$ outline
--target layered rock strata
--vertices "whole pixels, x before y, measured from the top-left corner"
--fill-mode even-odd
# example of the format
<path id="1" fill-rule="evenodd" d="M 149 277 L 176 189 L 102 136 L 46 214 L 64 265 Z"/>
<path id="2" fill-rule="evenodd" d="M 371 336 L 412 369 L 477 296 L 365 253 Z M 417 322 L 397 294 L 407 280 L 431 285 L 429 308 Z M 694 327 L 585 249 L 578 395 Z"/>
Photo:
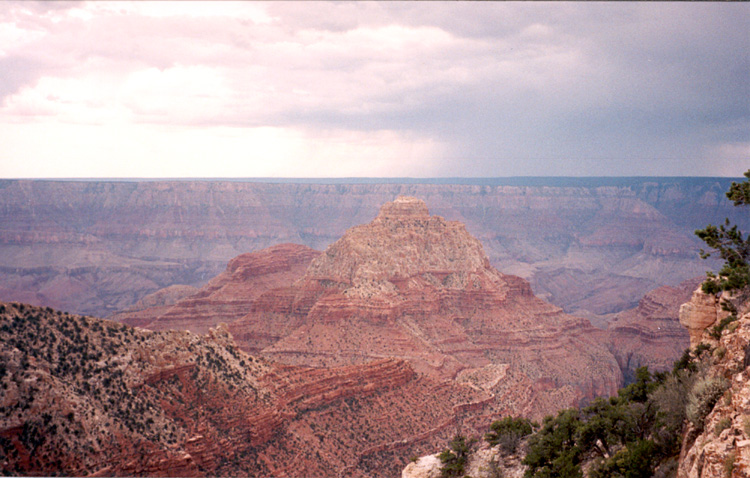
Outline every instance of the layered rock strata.
<path id="1" fill-rule="evenodd" d="M 576 315 L 595 318 L 636 306 L 643 294 L 661 285 L 676 283 L 712 268 L 695 260 L 700 244 L 692 233 L 718 217 L 728 217 L 743 230 L 750 228 L 749 218 L 741 216 L 723 195 L 732 179 L 700 178 L 511 178 L 461 183 L 454 181 L 412 183 L 330 184 L 268 184 L 234 181 L 44 181 L 0 180 L 0 299 L 32 302 L 76 312 L 105 316 L 129 308 L 146 295 L 172 284 L 199 286 L 222 271 L 233 256 L 290 241 L 322 250 L 341 236 L 347 228 L 370 220 L 382 204 L 401 194 L 424 198 L 438 215 L 463 222 L 483 243 L 491 263 L 499 269 L 528 279 L 537 295 Z"/>
<path id="2" fill-rule="evenodd" d="M 289 287 L 268 291 L 255 301 L 249 314 L 228 326 L 241 348 L 281 362 L 326 367 L 363 363 L 386 356 L 408 360 L 418 372 L 437 378 L 458 380 L 491 393 L 495 399 L 486 409 L 509 409 L 537 417 L 573 403 L 614 392 L 623 380 L 614 357 L 600 343 L 602 336 L 588 321 L 570 316 L 534 296 L 528 283 L 519 277 L 503 275 L 491 267 L 480 242 L 460 223 L 429 215 L 424 201 L 404 196 L 385 205 L 373 222 L 353 228 L 312 262 L 302 278 Z"/>
<path id="3" fill-rule="evenodd" d="M 184 331 L 148 331 L 113 322 L 18 304 L 0 303 L 0 464 L 3 473 L 15 475 L 134 476 L 392 476 L 407 463 L 404 456 L 423 453 L 457 432 L 467 413 L 466 405 L 487 399 L 483 392 L 419 376 L 406 361 L 384 358 L 367 364 L 328 369 L 318 369 L 276 364 L 250 356 L 237 349 L 223 325 L 202 336 Z"/>
<path id="4" fill-rule="evenodd" d="M 202 333 L 222 322 L 229 323 L 241 318 L 249 312 L 254 301 L 266 291 L 291 283 L 302 275 L 313 258 L 321 253 L 303 245 L 289 244 L 281 244 L 257 252 L 242 254 L 229 262 L 224 272 L 209 281 L 207 285 L 180 299 L 175 304 L 156 307 L 137 308 L 114 315 L 111 319 L 134 325 L 147 327 L 153 330 L 188 330 L 198 333 Z"/>
<path id="5" fill-rule="evenodd" d="M 693 292 L 703 279 L 697 278 L 682 282 L 677 287 L 663 286 L 646 294 L 637 307 L 617 314 L 610 323 L 608 329 L 608 339 L 609 349 L 617 359 L 627 384 L 635 378 L 635 372 L 638 367 L 648 366 L 651 371 L 664 371 L 671 370 L 675 361 L 679 359 L 684 350 L 690 346 L 689 333 L 679 321 L 681 305 L 690 300 Z"/>

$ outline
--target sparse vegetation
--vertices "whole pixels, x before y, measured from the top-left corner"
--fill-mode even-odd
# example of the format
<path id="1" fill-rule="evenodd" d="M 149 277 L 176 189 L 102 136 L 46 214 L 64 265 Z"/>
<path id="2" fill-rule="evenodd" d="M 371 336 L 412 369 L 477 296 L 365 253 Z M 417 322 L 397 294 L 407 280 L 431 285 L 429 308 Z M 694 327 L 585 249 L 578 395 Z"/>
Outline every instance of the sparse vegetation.
<path id="1" fill-rule="evenodd" d="M 584 476 L 582 464 L 590 463 L 586 476 L 590 478 L 653 476 L 658 467 L 660 476 L 669 476 L 675 470 L 681 443 L 682 429 L 687 418 L 698 429 L 702 428 L 706 417 L 726 389 L 725 380 L 708 375 L 705 362 L 710 360 L 709 348 L 702 347 L 684 353 L 671 372 L 652 375 L 644 366 L 636 371 L 636 382 L 620 390 L 618 396 L 607 399 L 597 399 L 590 405 L 581 409 L 562 409 L 556 417 L 546 417 L 541 428 L 529 438 L 527 454 L 523 461 L 528 467 L 525 476 L 529 478 L 571 478 Z M 730 419 L 723 419 L 714 427 L 717 434 L 731 425 Z"/>
<path id="2" fill-rule="evenodd" d="M 735 467 L 736 455 L 736 451 L 731 451 L 726 455 L 724 463 L 724 473 L 727 478 L 731 477 Z"/>
<path id="3" fill-rule="evenodd" d="M 724 291 L 731 292 L 741 291 L 750 285 L 750 266 L 748 262 L 750 258 L 750 237 L 744 239 L 742 233 L 736 225 L 732 225 L 727 218 L 724 224 L 717 227 L 709 224 L 705 229 L 698 230 L 694 233 L 714 251 L 708 252 L 701 250 L 701 257 L 707 258 L 716 253 L 725 261 L 719 273 L 707 272 L 707 278 L 702 285 L 703 291 L 708 294 L 718 294 Z M 726 195 L 737 206 L 746 206 L 750 204 L 750 169 L 744 174 L 747 180 L 740 183 L 733 183 Z"/>
<path id="4" fill-rule="evenodd" d="M 738 320 L 738 318 L 735 314 L 731 314 L 723 319 L 708 332 L 710 336 L 716 339 L 720 339 L 722 332 L 730 326 L 734 322 Z"/>
<path id="5" fill-rule="evenodd" d="M 129 437 L 141 447 L 146 443 L 175 444 L 185 440 L 190 425 L 207 413 L 213 418 L 228 412 L 198 401 L 194 395 L 210 389 L 214 395 L 207 400 L 227 401 L 231 393 L 241 393 L 244 401 L 258 396 L 253 387 L 244 378 L 254 363 L 245 357 L 246 367 L 237 366 L 241 352 L 216 345 L 210 340 L 201 338 L 196 349 L 207 357 L 206 364 L 185 368 L 181 379 L 176 372 L 149 381 L 154 372 L 163 373 L 150 362 L 143 362 L 135 356 L 150 358 L 162 354 L 173 362 L 176 352 L 168 346 L 170 338 L 102 320 L 65 314 L 50 309 L 11 304 L 4 306 L 0 321 L 0 355 L 0 390 L 13 389 L 17 400 L 0 407 L 0 418 L 9 423 L 20 423 L 17 436 L 0 440 L 0 462 L 12 463 L 6 471 L 16 474 L 79 474 L 84 468 L 68 468 L 94 466 L 102 460 L 101 454 L 115 434 Z M 29 414 L 43 397 L 49 397 L 51 392 L 55 398 L 38 416 Z M 186 403 L 201 404 L 184 409 L 185 415 L 178 418 L 166 411 Z M 39 369 L 47 371 L 53 380 L 38 381 Z M 19 461 L 23 453 L 32 453 L 32 459 L 27 462 Z M 70 464 L 69 456 L 79 457 L 75 464 Z"/>
<path id="6" fill-rule="evenodd" d="M 687 418 L 697 430 L 702 430 L 704 426 L 704 422 L 705 418 L 718 400 L 724 393 L 727 388 L 727 384 L 725 380 L 717 377 L 698 377 L 688 396 L 688 403 L 686 411 Z"/>
<path id="7" fill-rule="evenodd" d="M 715 424 L 714 431 L 715 436 L 719 436 L 723 430 L 728 429 L 731 425 L 731 419 L 728 417 L 723 417 Z"/>

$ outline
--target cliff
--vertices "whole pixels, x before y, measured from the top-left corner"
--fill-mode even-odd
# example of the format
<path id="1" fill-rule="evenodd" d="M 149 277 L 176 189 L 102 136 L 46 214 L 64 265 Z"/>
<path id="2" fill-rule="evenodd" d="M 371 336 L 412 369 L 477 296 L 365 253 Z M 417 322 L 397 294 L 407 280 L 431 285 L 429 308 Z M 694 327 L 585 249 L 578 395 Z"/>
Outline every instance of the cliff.
<path id="1" fill-rule="evenodd" d="M 704 478 L 745 477 L 750 476 L 750 314 L 748 310 L 750 303 L 746 302 L 741 308 L 738 320 L 730 323 L 721 331 L 717 338 L 704 329 L 700 336 L 700 343 L 708 344 L 712 352 L 712 364 L 706 376 L 719 379 L 726 389 L 706 416 L 701 429 L 688 422 L 683 442 L 677 478 Z M 686 308 L 691 311 L 700 310 L 715 317 L 727 314 L 716 306 L 709 312 L 705 294 L 696 294 Z M 696 323 L 688 322 L 685 326 L 690 328 L 691 334 L 697 330 Z"/>
<path id="2" fill-rule="evenodd" d="M 176 283 L 199 287 L 222 271 L 232 257 L 291 241 L 322 251 L 351 227 L 371 220 L 382 204 L 402 194 L 426 199 L 433 212 L 449 220 L 460 220 L 483 244 L 489 260 L 498 270 L 527 278 L 536 294 L 572 313 L 593 319 L 636 306 L 646 291 L 702 274 L 710 265 L 694 261 L 700 246 L 692 232 L 718 217 L 730 217 L 744 229 L 750 227 L 723 196 L 730 180 L 706 178 L 613 179 L 509 178 L 466 184 L 393 183 L 349 184 L 274 184 L 222 181 L 0 181 L 0 299 L 24 301 L 103 317 L 129 308 L 146 295 Z"/>
<path id="3" fill-rule="evenodd" d="M 524 476 L 532 471 L 535 476 L 560 476 L 566 473 L 584 476 L 655 476 L 685 478 L 738 478 L 750 476 L 750 324 L 750 304 L 745 297 L 731 296 L 738 314 L 703 331 L 699 347 L 681 359 L 674 373 L 653 379 L 640 374 L 639 382 L 619 391 L 618 399 L 598 402 L 587 408 L 549 418 L 528 440 L 520 441 L 516 453 L 502 444 L 512 442 L 507 427 L 498 447 L 490 447 L 486 442 L 472 443 L 465 453 L 467 459 L 462 473 L 479 478 L 502 476 Z M 402 478 L 436 478 L 442 475 L 440 455 L 428 455 L 414 460 L 402 470 Z M 660 308 L 653 305 L 655 298 L 675 295 L 656 290 L 642 305 L 652 316 L 657 309 L 674 310 L 673 301 L 658 301 Z M 694 294 L 689 305 L 707 308 L 705 295 Z M 624 405 L 636 420 L 620 413 L 615 421 L 611 421 L 613 409 Z M 629 434 L 618 441 L 611 438 L 629 427 Z M 639 446 L 631 437 L 640 432 L 645 446 Z M 575 455 L 568 454 L 573 442 L 578 448 Z M 592 423 L 598 440 L 591 442 Z M 715 305 L 710 314 L 715 318 L 720 309 Z M 570 443 L 561 441 L 570 432 Z M 601 448 L 602 439 L 611 442 Z M 647 397 L 639 394 L 649 389 Z"/>
<path id="4" fill-rule="evenodd" d="M 608 327 L 608 339 L 609 349 L 616 358 L 625 377 L 626 383 L 633 382 L 637 367 L 648 366 L 651 371 L 670 371 L 685 349 L 690 346 L 689 333 L 680 322 L 681 305 L 689 301 L 694 291 L 703 279 L 695 278 L 683 282 L 676 287 L 664 286 L 649 292 L 641 300 L 636 308 L 621 312 L 614 316 Z"/>

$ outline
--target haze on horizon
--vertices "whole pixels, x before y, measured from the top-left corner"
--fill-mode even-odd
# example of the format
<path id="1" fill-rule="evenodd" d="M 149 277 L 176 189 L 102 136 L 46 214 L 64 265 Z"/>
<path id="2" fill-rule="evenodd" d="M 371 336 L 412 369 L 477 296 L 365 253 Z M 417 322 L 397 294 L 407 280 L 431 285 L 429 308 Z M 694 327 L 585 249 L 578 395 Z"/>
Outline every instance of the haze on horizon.
<path id="1" fill-rule="evenodd" d="M 750 3 L 570 2 L 5 2 L 0 12 L 0 178 L 383 177 L 634 176 L 741 176 L 750 162 Z"/>

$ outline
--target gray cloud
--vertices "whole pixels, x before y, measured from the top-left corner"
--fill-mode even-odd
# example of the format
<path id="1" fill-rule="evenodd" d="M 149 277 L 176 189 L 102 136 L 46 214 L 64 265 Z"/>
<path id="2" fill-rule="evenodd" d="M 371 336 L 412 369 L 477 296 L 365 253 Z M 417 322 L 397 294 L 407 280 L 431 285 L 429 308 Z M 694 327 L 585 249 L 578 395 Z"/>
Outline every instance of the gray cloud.
<path id="1" fill-rule="evenodd" d="M 123 86 L 100 103 L 125 105 L 135 122 L 193 126 L 291 126 L 311 131 L 333 129 L 362 132 L 392 130 L 445 143 L 444 155 L 426 175 L 643 175 L 710 174 L 741 174 L 750 148 L 750 5 L 745 3 L 411 2 L 275 2 L 253 5 L 266 10 L 272 21 L 261 24 L 247 16 L 211 17 L 176 15 L 148 16 L 94 2 L 91 21 L 72 17 L 55 23 L 51 18 L 81 5 L 20 2 L 0 16 L 28 32 L 41 32 L 0 58 L 0 98 L 7 98 L 44 76 L 73 79 L 99 73 L 126 79 L 148 70 L 162 93 L 141 94 L 149 85 L 130 91 Z M 205 76 L 177 82 L 178 72 Z"/>

